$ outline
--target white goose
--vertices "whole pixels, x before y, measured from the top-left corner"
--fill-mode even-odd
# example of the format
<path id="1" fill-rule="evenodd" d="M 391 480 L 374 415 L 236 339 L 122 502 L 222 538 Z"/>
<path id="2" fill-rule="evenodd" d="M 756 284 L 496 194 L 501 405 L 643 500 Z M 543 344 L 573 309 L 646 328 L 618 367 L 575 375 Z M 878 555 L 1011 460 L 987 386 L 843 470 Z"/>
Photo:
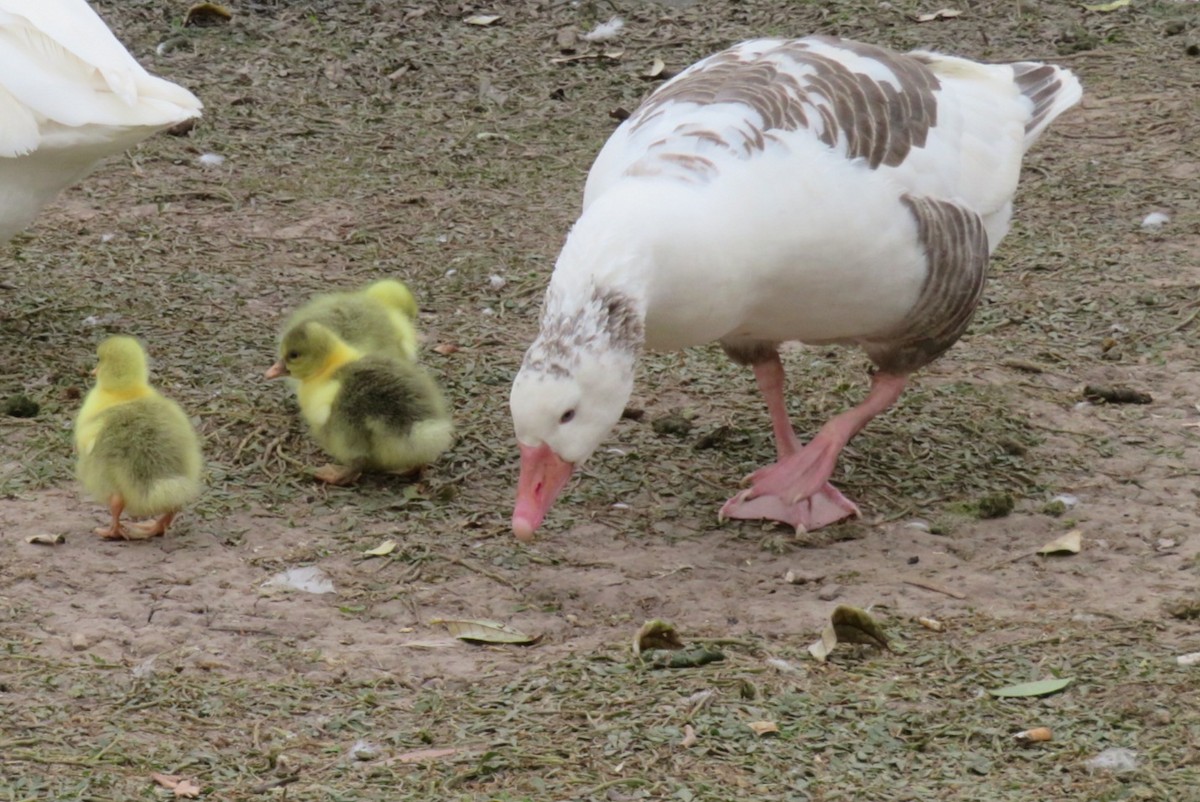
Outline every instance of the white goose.
<path id="1" fill-rule="evenodd" d="M 935 359 L 961 336 L 981 295 L 989 255 L 1007 232 L 1023 155 L 1049 123 L 1080 99 L 1082 88 L 1069 70 L 1030 62 L 989 65 L 927 52 L 904 54 L 846 40 L 816 36 L 798 40 L 751 40 L 700 61 L 658 89 L 612 135 L 589 172 L 581 215 L 565 242 L 546 293 L 540 332 L 526 354 L 509 399 L 522 460 L 512 527 L 519 538 L 530 539 L 576 466 L 588 457 L 618 420 L 632 390 L 635 360 L 643 349 L 677 349 L 717 340 L 734 361 L 752 366 L 771 418 L 779 461 L 751 475 L 751 486 L 723 506 L 723 517 L 766 518 L 813 530 L 859 511 L 828 482 L 842 447 L 872 419 L 898 399 L 910 373 Z M 782 342 L 858 344 L 877 366 L 866 401 L 829 421 L 806 447 L 796 438 L 784 407 L 784 374 L 776 347 Z"/>
<path id="2" fill-rule="evenodd" d="M 101 159 L 122 151 L 158 131 L 200 114 L 201 102 L 185 88 L 149 74 L 130 55 L 85 0 L 0 0 L 0 244 L 24 228 L 55 195 L 90 172 Z"/>

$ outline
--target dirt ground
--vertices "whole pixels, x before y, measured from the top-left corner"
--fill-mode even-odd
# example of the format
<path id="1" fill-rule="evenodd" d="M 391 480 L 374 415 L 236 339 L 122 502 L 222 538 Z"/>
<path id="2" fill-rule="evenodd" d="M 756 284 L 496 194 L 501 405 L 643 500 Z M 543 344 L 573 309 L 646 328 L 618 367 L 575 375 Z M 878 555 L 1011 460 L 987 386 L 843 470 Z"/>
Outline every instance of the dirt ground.
<path id="1" fill-rule="evenodd" d="M 913 619 L 930 615 L 951 625 L 939 648 L 995 648 L 1087 630 L 1078 660 L 1118 652 L 1136 630 L 1153 656 L 1137 680 L 1200 690 L 1199 667 L 1180 680 L 1170 657 L 1200 650 L 1200 629 L 1178 605 L 1196 597 L 1200 562 L 1200 366 L 1196 355 L 1200 277 L 1200 31 L 1195 2 L 1140 2 L 1106 13 L 1057 2 L 968 2 L 956 18 L 919 24 L 917 3 L 618 2 L 627 27 L 608 43 L 572 39 L 612 15 L 610 3 L 236 2 L 230 25 L 181 29 L 182 2 L 111 0 L 96 7 L 147 67 L 198 92 L 206 116 L 188 137 L 158 136 L 69 191 L 4 253 L 0 322 L 0 396 L 26 395 L 41 406 L 34 419 L 0 417 L 0 696 L 11 799 L 152 799 L 147 769 L 200 774 L 210 798 L 254 798 L 247 776 L 280 769 L 277 750 L 237 741 L 251 721 L 223 719 L 229 751 L 273 757 L 223 777 L 222 761 L 196 762 L 186 719 L 145 754 L 146 731 L 108 751 L 105 721 L 134 709 L 127 694 L 55 729 L 49 709 L 146 675 L 202 678 L 207 693 L 281 694 L 281 677 L 318 696 L 331 682 L 439 697 L 439 711 L 474 693 L 502 702 L 511 682 L 585 674 L 596 656 L 621 654 L 644 619 L 668 619 L 688 637 L 750 641 L 799 661 L 837 603 L 873 608 L 910 643 L 924 638 Z M 862 435 L 843 458 L 836 481 L 863 506 L 864 519 L 800 538 L 766 525 L 716 522 L 715 511 L 745 473 L 772 458 L 768 422 L 749 375 L 710 349 L 647 358 L 633 402 L 646 416 L 624 422 L 554 508 L 534 545 L 519 545 L 506 528 L 518 470 L 506 399 L 560 242 L 576 213 L 586 168 L 616 121 L 656 84 L 642 75 L 658 57 L 673 71 L 742 37 L 834 33 L 902 48 L 929 47 L 987 60 L 1043 58 L 1072 67 L 1085 84 L 1085 101 L 1051 128 L 1027 161 L 1013 232 L 996 255 L 987 295 L 968 336 L 921 377 L 907 399 Z M 422 357 L 454 402 L 459 444 L 418 483 L 375 477 L 347 490 L 318 487 L 303 470 L 320 461 L 284 388 L 258 379 L 273 359 L 275 328 L 287 310 L 319 290 L 354 287 L 383 274 L 403 277 L 421 300 Z M 130 332 L 147 342 L 156 383 L 198 417 L 206 446 L 208 492 L 165 539 L 104 543 L 89 534 L 104 512 L 73 483 L 70 428 L 100 338 Z M 643 787 L 624 789 L 598 769 L 585 783 L 540 764 L 541 785 L 487 763 L 500 746 L 470 752 L 489 769 L 453 767 L 385 788 L 330 766 L 353 739 L 344 733 L 305 740 L 291 798 L 729 799 L 733 785 L 680 793 L 704 767 L 666 767 Z M 749 799 L 1008 799 L 1043 787 L 1031 772 L 981 784 L 966 767 L 919 792 L 845 775 L 784 794 L 736 786 Z M 797 425 L 808 431 L 864 392 L 864 359 L 857 354 L 796 349 L 787 353 Z M 1174 768 L 1108 784 L 1079 776 L 1045 799 L 1184 799 L 1198 768 L 1200 719 L 1175 710 Z M 495 619 L 542 638 L 534 647 L 482 647 L 453 640 L 438 619 Z M 320 595 L 264 587 L 274 574 L 296 566 L 319 566 L 336 590 Z M 1088 404 L 1084 385 L 1126 386 L 1151 395 L 1150 404 Z M 1047 766 L 1073 766 L 1123 727 L 1116 712 L 1111 731 L 1059 752 Z M 1075 528 L 1083 532 L 1083 551 L 1071 557 L 1037 557 L 1041 545 Z M 395 699 L 394 734 L 438 713 Z M 1000 493 L 1016 500 L 1011 515 L 981 520 L 977 502 Z M 394 735 L 385 758 L 428 743 L 469 752 L 462 744 Z M 756 681 L 762 663 L 734 665 L 730 682 Z M 60 546 L 29 545 L 26 535 L 65 534 Z M 384 558 L 361 554 L 389 538 L 399 546 Z M 688 422 L 674 434 L 654 424 L 672 415 Z M 1036 680 L 1036 656 L 1009 674 Z M 1141 226 L 1155 210 L 1170 216 L 1160 228 Z M 196 159 L 211 151 L 226 162 L 205 168 Z"/>

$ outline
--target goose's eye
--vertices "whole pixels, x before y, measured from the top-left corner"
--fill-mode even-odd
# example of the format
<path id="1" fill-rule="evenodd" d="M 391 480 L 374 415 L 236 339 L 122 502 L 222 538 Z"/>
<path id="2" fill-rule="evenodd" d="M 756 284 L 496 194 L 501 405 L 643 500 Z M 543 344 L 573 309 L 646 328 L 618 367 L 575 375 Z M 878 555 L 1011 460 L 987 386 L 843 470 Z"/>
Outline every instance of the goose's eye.
<path id="1" fill-rule="evenodd" d="M 286 358 L 289 361 L 297 359 L 300 357 L 300 353 L 296 350 L 292 350 L 287 353 Z"/>
<path id="2" fill-rule="evenodd" d="M 560 424 L 565 424 L 570 422 L 575 417 L 576 411 L 575 409 L 570 409 L 564 412 L 560 418 Z"/>

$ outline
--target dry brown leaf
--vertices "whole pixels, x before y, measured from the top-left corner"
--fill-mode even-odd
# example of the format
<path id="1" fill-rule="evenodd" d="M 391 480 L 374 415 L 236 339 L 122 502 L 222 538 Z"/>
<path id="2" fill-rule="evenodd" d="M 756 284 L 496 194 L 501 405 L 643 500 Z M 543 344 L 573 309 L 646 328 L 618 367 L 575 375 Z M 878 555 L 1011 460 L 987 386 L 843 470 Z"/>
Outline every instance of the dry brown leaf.
<path id="1" fill-rule="evenodd" d="M 836 645 L 838 640 L 836 632 L 832 624 L 826 626 L 821 635 L 820 639 L 809 646 L 807 651 L 819 662 L 826 662 L 829 654 Z"/>
<path id="2" fill-rule="evenodd" d="M 232 12 L 226 7 L 219 4 L 206 2 L 194 5 L 187 10 L 184 21 L 184 26 L 212 26 L 230 22 L 232 18 Z"/>
<path id="3" fill-rule="evenodd" d="M 153 772 L 150 776 L 152 780 L 161 786 L 171 791 L 176 798 L 194 799 L 200 796 L 200 787 L 190 780 L 177 775 L 169 775 Z"/>
<path id="4" fill-rule="evenodd" d="M 432 350 L 441 355 L 448 355 L 456 353 L 460 350 L 460 346 L 452 343 L 442 343 L 433 347 Z"/>
<path id="5" fill-rule="evenodd" d="M 397 545 L 395 540 L 389 539 L 383 542 L 377 547 L 363 551 L 362 554 L 365 556 L 385 556 L 391 553 L 395 550 Z"/>
<path id="6" fill-rule="evenodd" d="M 487 26 L 492 24 L 500 19 L 500 15 L 474 15 L 463 19 L 465 24 L 477 26 Z"/>
<path id="7" fill-rule="evenodd" d="M 403 647 L 428 650 L 450 648 L 460 645 L 459 640 L 452 638 L 444 638 L 440 639 L 416 639 L 401 642 L 399 645 Z"/>
<path id="8" fill-rule="evenodd" d="M 179 798 L 194 799 L 199 797 L 201 792 L 201 788 L 191 781 L 187 779 L 183 779 L 172 789 L 175 797 Z"/>
<path id="9" fill-rule="evenodd" d="M 759 736 L 764 736 L 770 734 L 778 734 L 779 728 L 775 721 L 760 721 L 748 722 L 747 726 Z"/>
<path id="10" fill-rule="evenodd" d="M 434 619 L 431 623 L 445 625 L 452 636 L 461 640 L 488 643 L 494 643 L 528 645 L 536 643 L 541 638 L 528 635 L 501 623 L 487 620 L 456 620 Z"/>
<path id="11" fill-rule="evenodd" d="M 57 545 L 65 543 L 65 535 L 61 534 L 37 534 L 26 536 L 25 541 L 30 544 L 43 545 Z"/>
<path id="12" fill-rule="evenodd" d="M 943 8 L 934 12 L 922 14 L 916 17 L 916 21 L 922 23 L 946 19 L 951 19 L 960 16 L 963 12 L 957 9 Z"/>
<path id="13" fill-rule="evenodd" d="M 659 58 L 655 58 L 649 68 L 643 73 L 643 77 L 650 78 L 655 78 L 661 76 L 665 69 L 665 62 Z"/>
<path id="14" fill-rule="evenodd" d="M 1082 531 L 1077 529 L 1069 532 L 1043 546 L 1037 553 L 1044 556 L 1058 554 L 1076 554 L 1081 551 L 1082 541 Z"/>
<path id="15" fill-rule="evenodd" d="M 635 656 L 640 656 L 642 652 L 657 649 L 676 650 L 683 649 L 684 645 L 673 625 L 659 619 L 653 619 L 644 623 L 635 636 L 633 643 L 633 651 Z"/>

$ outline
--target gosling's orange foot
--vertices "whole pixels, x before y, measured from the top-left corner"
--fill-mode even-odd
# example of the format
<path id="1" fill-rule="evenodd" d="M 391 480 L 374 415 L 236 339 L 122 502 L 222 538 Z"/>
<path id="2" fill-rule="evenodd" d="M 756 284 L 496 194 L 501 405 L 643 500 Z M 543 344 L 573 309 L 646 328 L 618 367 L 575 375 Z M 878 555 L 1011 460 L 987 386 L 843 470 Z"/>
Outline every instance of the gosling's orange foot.
<path id="1" fill-rule="evenodd" d="M 418 481 L 423 477 L 425 465 L 400 471 L 389 471 L 387 474 L 414 481 Z"/>
<path id="2" fill-rule="evenodd" d="M 114 525 L 109 527 L 98 527 L 94 529 L 94 533 L 104 539 L 117 540 L 130 540 L 128 530 L 122 525 Z"/>
<path id="3" fill-rule="evenodd" d="M 164 535 L 173 518 L 176 513 L 168 513 L 152 520 L 131 524 L 132 533 L 126 539 L 149 539 L 158 536 Z"/>
<path id="4" fill-rule="evenodd" d="M 361 471 L 351 467 L 332 464 L 328 464 L 314 470 L 312 475 L 319 480 L 332 485 L 345 485 L 353 483 L 361 475 Z"/>

